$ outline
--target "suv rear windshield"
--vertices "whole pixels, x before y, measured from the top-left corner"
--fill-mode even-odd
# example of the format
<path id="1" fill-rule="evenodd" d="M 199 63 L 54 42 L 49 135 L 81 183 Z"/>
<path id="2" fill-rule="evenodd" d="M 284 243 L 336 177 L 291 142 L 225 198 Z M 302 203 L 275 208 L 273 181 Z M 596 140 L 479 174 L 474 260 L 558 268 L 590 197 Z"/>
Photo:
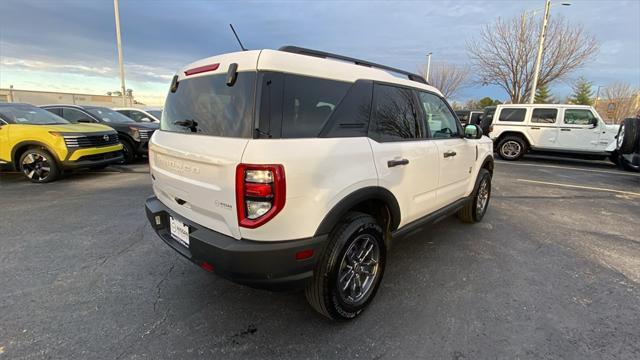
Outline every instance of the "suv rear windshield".
<path id="1" fill-rule="evenodd" d="M 252 138 L 254 99 L 256 76 L 256 72 L 239 72 L 235 83 L 231 86 L 226 85 L 226 74 L 220 74 L 181 80 L 175 93 L 169 92 L 163 111 L 160 129 L 166 131 L 225 137 Z"/>
<path id="2" fill-rule="evenodd" d="M 46 110 L 30 105 L 19 105 L 4 106 L 0 106 L 0 118 L 9 123 L 18 124 L 46 125 L 59 124 L 68 124 L 69 122 L 62 118 Z"/>

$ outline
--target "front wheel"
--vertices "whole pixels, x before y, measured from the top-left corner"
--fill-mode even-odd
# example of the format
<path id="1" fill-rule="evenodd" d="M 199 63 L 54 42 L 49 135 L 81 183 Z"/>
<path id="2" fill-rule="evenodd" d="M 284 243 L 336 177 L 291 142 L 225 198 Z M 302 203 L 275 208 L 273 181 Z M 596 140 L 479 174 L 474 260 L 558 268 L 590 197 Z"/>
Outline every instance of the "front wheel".
<path id="1" fill-rule="evenodd" d="M 123 146 L 123 161 L 121 161 L 125 164 L 129 164 L 132 163 L 135 159 L 135 149 L 133 145 L 130 141 L 122 139 L 121 142 Z"/>
<path id="2" fill-rule="evenodd" d="M 511 161 L 519 160 L 523 156 L 527 149 L 527 146 L 525 142 L 521 137 L 515 136 L 507 136 L 500 140 L 498 147 L 498 153 L 502 159 Z"/>
<path id="3" fill-rule="evenodd" d="M 36 183 L 44 183 L 56 180 L 60 174 L 57 163 L 52 155 L 45 150 L 38 148 L 30 148 L 21 155 L 19 161 L 19 167 L 24 176 L 30 181 Z"/>
<path id="4" fill-rule="evenodd" d="M 473 223 L 481 221 L 485 214 L 488 207 L 491 194 L 491 175 L 489 171 L 485 169 L 481 169 L 478 176 L 478 181 L 471 200 L 461 209 L 459 211 L 457 215 L 462 222 Z"/>
<path id="5" fill-rule="evenodd" d="M 331 319 L 338 320 L 350 320 L 359 315 L 369 304 L 375 296 L 384 272 L 386 257 L 386 248 L 384 243 L 382 229 L 375 219 L 367 214 L 356 212 L 350 212 L 345 218 L 330 234 L 329 243 L 324 251 L 315 268 L 313 279 L 306 289 L 306 296 L 310 305 L 321 314 Z"/>

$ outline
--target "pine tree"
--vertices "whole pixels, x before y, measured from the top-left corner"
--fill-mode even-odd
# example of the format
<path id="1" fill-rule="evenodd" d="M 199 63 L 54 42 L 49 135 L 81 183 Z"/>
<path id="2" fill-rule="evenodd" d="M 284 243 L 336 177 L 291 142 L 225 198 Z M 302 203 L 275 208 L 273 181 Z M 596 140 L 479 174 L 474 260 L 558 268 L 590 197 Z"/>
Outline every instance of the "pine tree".
<path id="1" fill-rule="evenodd" d="M 547 84 L 541 84 L 537 87 L 536 92 L 535 99 L 535 103 L 539 103 L 543 104 L 552 103 L 552 97 L 550 93 L 550 91 Z"/>
<path id="2" fill-rule="evenodd" d="M 578 105 L 593 105 L 594 102 L 592 86 L 592 83 L 588 81 L 585 78 L 581 77 L 574 83 L 573 87 L 573 93 L 568 99 L 570 103 Z"/>

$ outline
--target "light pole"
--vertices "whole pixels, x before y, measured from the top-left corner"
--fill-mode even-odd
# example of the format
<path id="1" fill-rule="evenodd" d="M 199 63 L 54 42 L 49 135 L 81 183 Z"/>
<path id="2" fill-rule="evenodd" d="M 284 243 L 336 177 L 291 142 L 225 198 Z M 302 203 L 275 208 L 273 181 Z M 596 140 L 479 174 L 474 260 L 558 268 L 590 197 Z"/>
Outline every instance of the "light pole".
<path id="1" fill-rule="evenodd" d="M 535 66 L 534 73 L 534 77 L 532 83 L 530 96 L 529 103 L 532 104 L 535 102 L 535 97 L 541 64 L 544 46 L 544 42 L 548 23 L 549 14 L 551 6 L 551 0 L 546 0 L 545 4 L 543 20 L 540 35 L 538 49 Z M 570 3 L 563 3 L 560 5 L 566 6 L 570 6 Z"/>
<path id="2" fill-rule="evenodd" d="M 595 99 L 594 104 L 594 109 L 595 107 L 597 112 L 597 105 L 599 100 L 599 96 L 601 88 L 605 87 L 601 85 L 598 85 Z"/>
<path id="3" fill-rule="evenodd" d="M 123 62 L 123 58 L 121 41 L 120 22 L 119 9 L 119 5 L 118 0 L 114 0 L 114 7 L 115 19 L 116 33 L 117 43 L 118 57 L 119 67 L 121 82 L 121 90 L 123 106 L 126 106 L 126 93 L 124 69 Z"/>
<path id="4" fill-rule="evenodd" d="M 427 55 L 427 60 L 426 77 L 425 81 L 429 82 L 430 72 L 430 68 L 432 52 L 429 52 Z"/>

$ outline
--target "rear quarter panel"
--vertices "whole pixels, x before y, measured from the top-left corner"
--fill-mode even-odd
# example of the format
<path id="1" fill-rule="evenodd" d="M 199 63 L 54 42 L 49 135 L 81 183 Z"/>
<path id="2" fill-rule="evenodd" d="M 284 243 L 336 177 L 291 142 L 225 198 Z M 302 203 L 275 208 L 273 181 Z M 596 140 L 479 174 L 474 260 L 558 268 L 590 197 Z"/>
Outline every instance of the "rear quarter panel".
<path id="1" fill-rule="evenodd" d="M 248 239 L 257 239 L 267 241 L 301 239 L 313 236 L 321 222 L 331 209 L 342 199 L 354 191 L 363 187 L 379 185 L 371 151 L 367 138 L 357 138 L 297 139 L 263 139 L 249 140 L 241 162 L 253 164 L 280 164 L 284 166 L 286 182 L 286 201 L 283 210 L 271 220 L 260 227 L 253 229 L 241 228 L 242 237 Z"/>

